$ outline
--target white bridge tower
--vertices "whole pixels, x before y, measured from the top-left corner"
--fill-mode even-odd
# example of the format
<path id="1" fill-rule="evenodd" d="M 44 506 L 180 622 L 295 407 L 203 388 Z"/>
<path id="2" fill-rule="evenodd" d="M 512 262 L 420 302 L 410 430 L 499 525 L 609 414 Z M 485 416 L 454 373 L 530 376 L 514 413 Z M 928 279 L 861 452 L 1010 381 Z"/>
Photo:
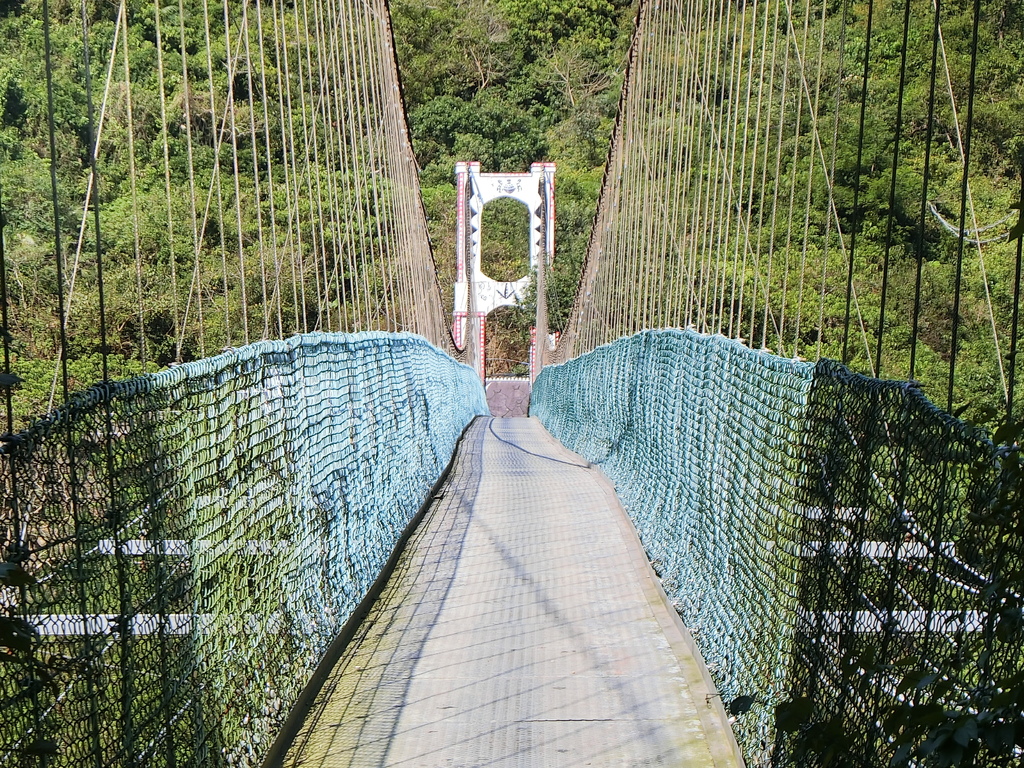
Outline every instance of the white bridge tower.
<path id="1" fill-rule="evenodd" d="M 455 171 L 457 184 L 457 271 L 454 295 L 453 334 L 457 347 L 468 349 L 471 363 L 483 379 L 486 370 L 485 335 L 486 316 L 498 307 L 518 304 L 523 300 L 530 281 L 529 273 L 515 281 L 497 281 L 487 276 L 482 270 L 481 229 L 483 207 L 491 201 L 504 196 L 524 203 L 529 213 L 530 241 L 530 268 L 537 270 L 537 319 L 530 352 L 530 377 L 532 381 L 543 365 L 543 354 L 548 336 L 544 294 L 545 284 L 544 275 L 554 256 L 555 214 L 554 187 L 555 163 L 534 163 L 528 173 L 481 173 L 479 162 L 457 162 Z"/>

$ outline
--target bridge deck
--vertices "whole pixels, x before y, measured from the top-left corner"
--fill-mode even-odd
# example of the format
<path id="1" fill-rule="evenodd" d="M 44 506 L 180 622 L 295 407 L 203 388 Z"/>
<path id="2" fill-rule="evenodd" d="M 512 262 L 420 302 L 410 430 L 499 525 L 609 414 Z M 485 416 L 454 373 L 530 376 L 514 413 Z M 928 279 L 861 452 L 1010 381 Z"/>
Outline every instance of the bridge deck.
<path id="1" fill-rule="evenodd" d="M 675 615 L 665 601 L 629 523 L 603 473 L 559 445 L 535 419 L 478 419 L 465 434 L 451 473 L 402 556 L 383 593 L 330 674 L 286 754 L 284 765 L 296 768 L 348 766 L 538 766 L 734 766 L 739 764 L 718 703 L 711 698 Z"/>

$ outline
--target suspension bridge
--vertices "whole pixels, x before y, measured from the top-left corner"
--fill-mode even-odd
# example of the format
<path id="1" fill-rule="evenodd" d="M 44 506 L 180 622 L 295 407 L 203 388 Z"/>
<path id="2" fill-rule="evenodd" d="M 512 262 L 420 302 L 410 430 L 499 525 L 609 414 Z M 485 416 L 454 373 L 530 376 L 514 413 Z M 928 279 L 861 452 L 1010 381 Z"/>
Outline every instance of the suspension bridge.
<path id="1" fill-rule="evenodd" d="M 1020 127 L 1012 119 L 1024 83 L 1019 8 L 1011 3 L 640 1 L 603 186 L 574 304 L 556 342 L 549 345 L 544 276 L 554 254 L 554 166 L 537 164 L 522 188 L 462 164 L 457 264 L 449 276 L 434 262 L 404 110 L 387 5 L 381 0 L 64 3 L 0 3 L 2 118 L 0 125 L 0 285 L 5 413 L 0 580 L 0 748 L 5 764 L 30 766 L 593 765 L 1014 765 L 1022 760 L 1020 452 L 1011 426 L 991 437 L 952 412 L 1017 417 L 1022 171 Z M 476 261 L 483 205 L 501 195 L 527 204 L 538 320 L 529 419 L 492 419 L 482 382 L 484 317 L 496 305 L 526 298 L 530 281 L 491 281 Z"/>

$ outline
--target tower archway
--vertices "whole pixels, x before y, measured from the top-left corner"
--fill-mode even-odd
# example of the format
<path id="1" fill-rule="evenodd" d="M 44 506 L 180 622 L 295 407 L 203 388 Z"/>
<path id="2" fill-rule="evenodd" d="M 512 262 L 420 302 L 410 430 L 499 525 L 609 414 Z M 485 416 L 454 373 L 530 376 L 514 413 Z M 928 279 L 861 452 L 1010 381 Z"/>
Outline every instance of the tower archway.
<path id="1" fill-rule="evenodd" d="M 481 272 L 489 278 L 497 282 L 515 281 L 530 273 L 530 213 L 524 202 L 508 197 L 499 197 L 486 204 L 483 209 L 481 219 Z"/>

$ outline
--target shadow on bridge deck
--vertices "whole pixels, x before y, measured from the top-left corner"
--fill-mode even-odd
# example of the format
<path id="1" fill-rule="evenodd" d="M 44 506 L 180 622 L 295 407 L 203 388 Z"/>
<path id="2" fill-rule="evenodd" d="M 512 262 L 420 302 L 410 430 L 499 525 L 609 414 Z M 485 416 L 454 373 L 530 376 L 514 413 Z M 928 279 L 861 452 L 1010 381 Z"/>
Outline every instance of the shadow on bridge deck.
<path id="1" fill-rule="evenodd" d="M 558 444 L 535 419 L 478 418 L 464 434 L 452 471 L 402 555 L 383 592 L 330 673 L 278 765 L 299 768 L 406 766 L 413 768 L 472 766 L 737 766 L 740 762 L 719 701 L 712 697 L 678 619 L 661 592 L 633 530 L 604 474 Z"/>

